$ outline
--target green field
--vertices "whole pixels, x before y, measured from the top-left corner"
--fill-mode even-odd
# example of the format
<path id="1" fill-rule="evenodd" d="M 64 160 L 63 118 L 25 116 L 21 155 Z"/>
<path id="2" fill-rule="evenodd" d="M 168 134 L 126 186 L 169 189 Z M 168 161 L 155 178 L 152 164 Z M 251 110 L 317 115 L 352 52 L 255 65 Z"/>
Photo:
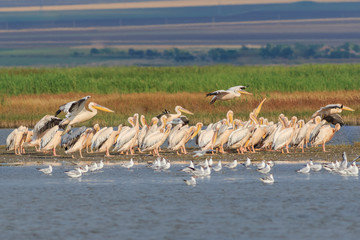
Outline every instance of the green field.
<path id="1" fill-rule="evenodd" d="M 169 93 L 186 92 L 207 92 L 219 89 L 224 89 L 237 85 L 249 85 L 254 93 L 263 93 L 277 91 L 282 92 L 307 91 L 327 91 L 360 90 L 360 64 L 327 65 L 323 65 L 280 66 L 231 66 L 227 65 L 176 67 L 87 67 L 65 68 L 0 68 L 0 94 L 9 95 L 55 93 L 63 93 L 72 92 L 76 93 L 89 92 L 98 94 L 121 93 L 144 93 L 165 92 Z"/>

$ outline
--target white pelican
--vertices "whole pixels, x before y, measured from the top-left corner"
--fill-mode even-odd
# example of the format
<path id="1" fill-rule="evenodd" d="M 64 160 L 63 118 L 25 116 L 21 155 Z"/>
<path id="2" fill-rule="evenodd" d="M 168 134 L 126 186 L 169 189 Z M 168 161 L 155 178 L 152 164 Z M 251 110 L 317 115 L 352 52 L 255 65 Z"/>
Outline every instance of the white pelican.
<path id="1" fill-rule="evenodd" d="M 94 128 L 89 128 L 85 131 L 87 132 L 86 138 L 84 143 L 86 150 L 87 153 L 91 152 L 92 153 L 91 147 L 91 143 L 92 139 L 96 133 L 100 130 L 100 128 L 99 124 L 96 124 L 92 127 Z M 90 148 L 90 152 L 89 150 Z"/>
<path id="2" fill-rule="evenodd" d="M 293 139 L 291 143 L 292 146 L 294 146 L 294 152 L 296 152 L 296 148 L 299 147 L 303 150 L 301 151 L 304 152 L 304 146 L 306 134 L 308 126 L 309 125 L 305 124 L 304 120 L 299 120 L 298 123 L 298 128 L 296 128 L 295 133 Z"/>
<path id="3" fill-rule="evenodd" d="M 252 95 L 252 93 L 250 93 L 244 90 L 247 86 L 234 86 L 236 87 L 232 87 L 226 90 L 218 90 L 207 94 L 206 96 L 213 96 L 212 100 L 210 101 L 210 105 L 211 104 L 215 103 L 216 100 L 219 100 L 224 101 L 233 99 L 242 95 L 240 94 L 248 95 Z"/>
<path id="4" fill-rule="evenodd" d="M 320 123 L 321 123 L 321 117 L 319 116 L 317 116 L 313 119 L 312 119 L 306 123 L 307 127 L 307 129 L 305 139 L 305 146 L 306 148 L 309 142 L 310 136 L 310 135 L 314 128 Z"/>
<path id="5" fill-rule="evenodd" d="M 253 112 L 249 114 L 251 119 L 255 124 L 255 128 L 250 138 L 246 144 L 245 143 L 245 147 L 249 148 L 250 151 L 254 153 L 255 153 L 255 145 L 256 145 L 262 141 L 262 140 L 266 135 L 267 131 L 266 126 L 260 125 L 256 118 L 254 113 Z"/>
<path id="6" fill-rule="evenodd" d="M 255 127 L 256 122 L 253 122 L 253 121 L 250 117 L 250 120 L 242 127 L 232 132 L 228 138 L 227 147 L 231 149 L 236 149 L 239 154 L 241 153 L 242 155 L 244 152 L 244 146 L 247 142 L 249 138 L 250 138 Z"/>
<path id="7" fill-rule="evenodd" d="M 340 130 L 341 126 L 338 122 L 333 129 L 331 126 L 323 126 L 320 130 L 319 134 L 317 136 L 314 141 L 313 146 L 316 146 L 321 144 L 324 152 L 326 152 L 325 147 L 326 142 L 330 141 L 336 132 Z"/>
<path id="8" fill-rule="evenodd" d="M 109 128 L 106 127 L 102 129 L 97 133 L 93 136 L 91 148 L 95 150 L 97 152 L 106 152 L 106 157 L 110 157 L 113 155 L 110 155 L 109 150 L 113 145 L 115 142 L 117 137 L 122 129 L 122 125 L 120 124 L 115 132 L 113 129 L 113 127 L 109 127 Z"/>
<path id="9" fill-rule="evenodd" d="M 136 112 L 133 117 L 133 127 L 128 129 L 127 131 L 120 133 L 118 137 L 117 138 L 116 143 L 114 149 L 114 151 L 122 152 L 126 152 L 126 154 L 134 154 L 134 153 L 133 149 L 136 144 L 137 136 L 138 138 L 139 126 L 139 116 Z"/>
<path id="10" fill-rule="evenodd" d="M 199 146 L 201 149 L 201 151 L 213 150 L 214 143 L 216 142 L 217 136 L 220 128 L 220 124 L 218 123 L 214 125 L 211 125 L 211 127 L 208 126 L 206 130 L 202 132 L 202 133 L 201 137 L 200 135 L 198 140 L 199 142 Z M 212 153 L 213 155 L 213 152 Z"/>
<path id="11" fill-rule="evenodd" d="M 46 168 L 37 168 L 37 170 L 44 173 L 45 174 L 51 174 L 53 170 L 51 165 L 50 165 Z"/>
<path id="12" fill-rule="evenodd" d="M 351 111 L 355 111 L 355 110 L 342 104 L 329 104 L 328 106 L 322 107 L 312 115 L 312 118 L 316 118 L 314 117 L 319 116 L 322 118 L 320 119 L 325 119 L 326 121 L 335 125 L 338 123 L 342 126 L 345 124 L 343 120 L 339 114 L 344 110 Z"/>
<path id="13" fill-rule="evenodd" d="M 61 141 L 61 147 L 65 149 L 65 153 L 67 154 L 69 153 L 73 153 L 78 151 L 80 155 L 80 158 L 83 158 L 82 153 L 82 149 L 86 148 L 85 147 L 85 143 L 88 133 L 86 132 L 87 130 L 85 126 L 83 126 L 62 136 Z"/>
<path id="14" fill-rule="evenodd" d="M 6 140 L 6 150 L 8 151 L 12 151 L 13 149 L 16 155 L 21 155 L 21 153 L 25 153 L 23 151 L 23 143 L 25 142 L 28 132 L 28 128 L 24 126 L 20 126 L 12 131 L 8 136 Z"/>
<path id="15" fill-rule="evenodd" d="M 221 153 L 225 153 L 223 146 L 228 140 L 228 139 L 230 135 L 234 130 L 233 119 L 233 111 L 229 110 L 227 113 L 227 118 L 226 123 L 222 124 L 220 127 L 217 138 L 215 142 L 213 147 L 215 148 L 219 148 L 219 152 Z"/>
<path id="16" fill-rule="evenodd" d="M 272 174 L 268 175 L 270 176 L 266 176 L 259 179 L 264 183 L 269 184 L 270 184 L 274 183 L 274 179 Z"/>
<path id="17" fill-rule="evenodd" d="M 93 117 L 97 114 L 97 110 L 99 110 L 107 112 L 114 112 L 114 111 L 100 105 L 96 103 L 92 102 L 89 103 L 88 107 L 90 111 L 86 110 L 85 107 L 85 103 L 90 97 L 91 96 L 87 96 L 77 101 L 73 101 L 60 106 L 58 111 L 56 112 L 55 116 L 56 116 L 61 113 L 62 110 L 65 114 L 66 112 L 66 118 L 59 124 L 62 126 L 68 125 L 64 133 L 68 132 L 71 126 L 81 122 L 87 121 Z"/>
<path id="18" fill-rule="evenodd" d="M 157 131 L 147 136 L 145 140 L 144 138 L 143 146 L 142 144 L 141 149 L 143 152 L 148 151 L 153 151 L 153 154 L 159 156 L 159 150 L 160 146 L 164 143 L 170 132 L 172 126 L 170 125 L 172 124 L 168 124 L 166 127 L 166 129 L 162 129 L 159 131 Z"/>
<path id="19" fill-rule="evenodd" d="M 170 149 L 174 151 L 179 155 L 178 149 L 179 151 L 179 149 L 183 152 L 181 153 L 187 154 L 186 147 L 185 149 L 185 144 L 191 139 L 195 137 L 198 133 L 203 125 L 203 124 L 199 122 L 199 123 L 196 124 L 196 126 L 187 127 L 185 126 L 181 128 L 177 131 L 172 134 L 169 134 L 169 142 L 168 149 Z M 176 126 L 178 127 L 180 124 Z"/>
<path id="20" fill-rule="evenodd" d="M 145 136 L 149 129 L 149 126 L 148 126 L 144 115 L 141 115 L 140 120 L 141 126 L 141 130 L 139 130 L 138 137 L 138 146 L 141 146 L 143 142 L 143 140 Z M 139 148 L 138 148 L 139 150 L 141 149 Z"/>
<path id="21" fill-rule="evenodd" d="M 41 151 L 45 151 L 52 150 L 53 152 L 53 156 L 58 156 L 56 153 L 56 148 L 61 142 L 61 134 L 64 132 L 61 130 L 59 130 L 59 126 L 57 125 L 56 125 L 46 132 L 46 133 L 41 139 L 40 145 L 40 149 Z"/>
<path id="22" fill-rule="evenodd" d="M 166 118 L 166 122 L 168 123 L 180 117 L 182 113 L 190 114 L 193 115 L 193 113 L 186 109 L 180 106 L 176 106 L 175 109 L 176 114 L 169 114 L 169 113 L 164 116 L 168 117 Z"/>
<path id="23" fill-rule="evenodd" d="M 296 127 L 297 117 L 293 116 L 291 121 L 291 125 L 288 127 L 280 131 L 276 138 L 274 138 L 274 141 L 272 147 L 275 150 L 281 149 L 283 154 L 283 148 L 285 147 L 288 154 L 289 152 L 288 148 L 294 136 Z"/>
<path id="24" fill-rule="evenodd" d="M 32 140 L 30 143 L 26 144 L 26 146 L 35 146 L 36 150 L 39 150 L 41 139 L 46 133 L 48 131 L 52 128 L 57 125 L 59 125 L 62 120 L 62 119 L 56 117 L 51 115 L 45 115 L 43 118 L 36 123 L 33 129 L 33 133 Z"/>
<path id="25" fill-rule="evenodd" d="M 186 184 L 190 186 L 195 186 L 196 184 L 196 179 L 192 176 L 190 179 L 190 180 L 183 179 Z"/>

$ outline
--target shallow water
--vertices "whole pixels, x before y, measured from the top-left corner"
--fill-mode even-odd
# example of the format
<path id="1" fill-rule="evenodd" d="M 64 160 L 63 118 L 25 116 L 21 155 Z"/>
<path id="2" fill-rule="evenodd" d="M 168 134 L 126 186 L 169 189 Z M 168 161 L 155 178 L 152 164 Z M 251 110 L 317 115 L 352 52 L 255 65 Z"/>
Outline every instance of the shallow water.
<path id="1" fill-rule="evenodd" d="M 328 144 L 331 145 L 344 145 L 352 144 L 355 142 L 360 142 L 360 126 L 344 126 L 337 132 L 333 138 Z M 7 136 L 14 130 L 12 129 L 0 129 L 0 145 L 5 145 Z M 193 139 L 186 145 L 189 147 L 197 147 L 196 142 L 195 144 L 195 139 Z M 163 144 L 166 145 L 166 143 Z"/>
<path id="2" fill-rule="evenodd" d="M 119 166 L 105 166 L 103 170 L 85 175 L 78 179 L 69 179 L 63 172 L 69 168 L 56 166 L 52 175 L 48 176 L 36 171 L 35 167 L 0 167 L 0 225 L 1 239 L 357 239 L 360 232 L 359 224 L 360 220 L 359 211 L 360 186 L 358 177 L 343 177 L 322 171 L 318 173 L 302 174 L 293 171 L 303 166 L 297 164 L 287 165 L 276 165 L 272 171 L 276 182 L 270 186 L 258 181 L 262 175 L 253 169 L 245 169 L 239 166 L 235 171 L 226 169 L 220 173 L 212 173 L 210 178 L 198 179 L 198 184 L 194 187 L 184 185 L 183 178 L 188 179 L 189 175 L 176 171 L 184 166 L 174 164 L 168 172 L 157 172 L 140 165 L 129 171 Z"/>

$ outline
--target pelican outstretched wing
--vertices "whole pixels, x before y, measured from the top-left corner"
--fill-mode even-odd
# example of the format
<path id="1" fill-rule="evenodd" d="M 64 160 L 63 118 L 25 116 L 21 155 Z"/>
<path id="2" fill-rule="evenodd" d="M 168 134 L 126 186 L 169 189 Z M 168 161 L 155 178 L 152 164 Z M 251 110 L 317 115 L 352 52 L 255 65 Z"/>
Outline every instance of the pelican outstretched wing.
<path id="1" fill-rule="evenodd" d="M 69 148 L 75 144 L 82 134 L 86 131 L 86 127 L 84 126 L 81 127 L 68 133 L 63 136 L 62 135 L 61 142 L 61 147 L 65 148 L 65 149 Z"/>
<path id="2" fill-rule="evenodd" d="M 77 101 L 72 101 L 60 106 L 58 111 L 55 113 L 55 117 L 56 116 L 62 112 L 66 113 L 66 118 L 70 118 L 72 114 L 73 115 L 76 115 L 85 108 L 85 102 L 92 96 L 86 96 Z"/>
<path id="3" fill-rule="evenodd" d="M 34 127 L 33 131 L 33 135 L 32 140 L 35 140 L 42 137 L 46 132 L 48 130 L 57 125 L 59 125 L 62 120 L 62 119 L 56 117 L 51 115 L 45 115 Z"/>

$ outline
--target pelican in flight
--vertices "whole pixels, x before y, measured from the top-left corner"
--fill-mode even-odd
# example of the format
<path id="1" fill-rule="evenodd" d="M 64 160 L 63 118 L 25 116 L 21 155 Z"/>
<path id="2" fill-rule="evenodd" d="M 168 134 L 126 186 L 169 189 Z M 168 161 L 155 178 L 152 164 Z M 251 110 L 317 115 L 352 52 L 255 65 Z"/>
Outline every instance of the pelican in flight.
<path id="1" fill-rule="evenodd" d="M 312 115 L 312 118 L 316 118 L 314 117 L 319 116 L 322 118 L 320 119 L 325 119 L 326 121 L 335 125 L 338 123 L 342 126 L 345 124 L 343 120 L 339 114 L 344 110 L 351 111 L 355 111 L 355 110 L 342 104 L 329 104 L 328 106 L 322 107 Z"/>
<path id="2" fill-rule="evenodd" d="M 69 131 L 71 126 L 81 122 L 87 121 L 93 117 L 97 114 L 97 110 L 100 110 L 106 112 L 115 112 L 94 102 L 90 102 L 88 105 L 89 111 L 85 109 L 85 105 L 86 101 L 91 97 L 87 96 L 77 101 L 73 101 L 60 106 L 58 111 L 56 112 L 55 117 L 62 112 L 66 113 L 66 117 L 65 119 L 61 121 L 60 126 L 68 125 L 67 126 L 67 127 L 63 134 L 64 134 Z"/>
<path id="3" fill-rule="evenodd" d="M 246 86 L 235 86 L 225 90 L 217 90 L 213 92 L 207 94 L 206 96 L 213 96 L 213 97 L 210 102 L 210 104 L 216 103 L 214 102 L 218 100 L 225 101 L 230 100 L 241 96 L 241 94 L 247 95 L 251 95 L 253 94 L 243 90 L 248 87 Z"/>

